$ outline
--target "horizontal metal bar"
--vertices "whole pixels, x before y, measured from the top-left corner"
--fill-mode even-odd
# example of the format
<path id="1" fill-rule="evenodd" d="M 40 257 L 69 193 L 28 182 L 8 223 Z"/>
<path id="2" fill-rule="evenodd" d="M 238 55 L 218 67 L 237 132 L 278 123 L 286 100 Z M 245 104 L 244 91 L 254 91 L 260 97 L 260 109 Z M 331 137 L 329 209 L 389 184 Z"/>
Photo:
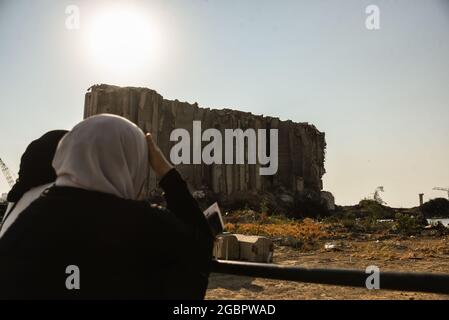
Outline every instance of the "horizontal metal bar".
<path id="1" fill-rule="evenodd" d="M 370 274 L 360 270 L 342 269 L 316 269 L 270 264 L 223 260 L 214 260 L 212 263 L 212 272 L 244 276 L 293 281 L 322 284 L 358 287 L 366 288 L 366 282 L 367 278 Z M 449 294 L 449 274 L 427 273 L 391 272 L 384 272 L 380 271 L 379 275 L 380 289 L 421 292 Z"/>

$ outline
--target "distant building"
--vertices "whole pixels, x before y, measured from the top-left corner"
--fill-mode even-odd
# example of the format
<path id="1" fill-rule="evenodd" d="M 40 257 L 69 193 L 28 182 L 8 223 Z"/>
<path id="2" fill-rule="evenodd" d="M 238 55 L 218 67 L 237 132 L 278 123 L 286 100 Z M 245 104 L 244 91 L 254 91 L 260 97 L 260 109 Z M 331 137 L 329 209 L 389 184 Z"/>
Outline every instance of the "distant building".
<path id="1" fill-rule="evenodd" d="M 290 121 L 282 121 L 277 118 L 265 116 L 259 116 L 244 112 L 226 109 L 221 110 L 205 108 L 200 108 L 197 104 L 193 104 L 165 99 L 155 91 L 147 88 L 121 87 L 102 84 L 93 86 L 86 94 L 84 116 L 85 118 L 96 114 L 111 113 L 123 116 L 135 123 L 146 132 L 151 132 L 154 138 L 165 155 L 169 155 L 174 142 L 170 141 L 170 134 L 176 128 L 184 128 L 193 136 L 193 121 L 201 121 L 202 129 L 214 128 L 222 132 L 226 129 L 240 128 L 244 130 L 249 128 L 278 129 L 279 135 L 279 168 L 275 176 L 263 176 L 259 174 L 259 164 L 255 165 L 241 164 L 242 165 L 202 164 L 189 165 L 181 164 L 177 167 L 193 190 L 207 189 L 223 198 L 230 200 L 242 198 L 249 194 L 257 194 L 261 191 L 272 191 L 290 194 L 294 196 L 303 195 L 308 196 L 312 193 L 319 196 L 322 189 L 322 177 L 325 172 L 324 166 L 326 142 L 324 133 L 316 129 L 313 125 L 306 123 L 297 123 Z M 157 187 L 156 178 L 154 172 L 150 171 L 147 188 L 148 192 Z"/>

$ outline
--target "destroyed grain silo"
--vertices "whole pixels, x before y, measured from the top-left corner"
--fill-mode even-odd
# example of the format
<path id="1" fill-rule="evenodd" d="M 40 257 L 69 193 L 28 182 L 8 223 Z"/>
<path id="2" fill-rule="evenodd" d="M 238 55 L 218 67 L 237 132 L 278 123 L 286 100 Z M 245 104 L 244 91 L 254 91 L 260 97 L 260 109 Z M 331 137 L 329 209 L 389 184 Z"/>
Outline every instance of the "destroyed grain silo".
<path id="1" fill-rule="evenodd" d="M 322 177 L 325 172 L 324 165 L 326 143 L 324 133 L 319 131 L 312 124 L 282 121 L 275 117 L 263 116 L 235 110 L 202 108 L 196 103 L 192 104 L 175 100 L 167 100 L 155 91 L 147 88 L 129 87 L 121 87 L 103 84 L 93 86 L 86 92 L 84 114 L 85 118 L 96 114 L 109 113 L 123 116 L 135 123 L 143 130 L 151 133 L 164 154 L 169 158 L 171 150 L 177 141 L 170 141 L 170 135 L 176 129 L 184 129 L 193 137 L 195 121 L 200 121 L 202 130 L 213 128 L 225 135 L 225 129 L 266 129 L 266 133 L 273 129 L 277 129 L 278 139 L 277 169 L 274 175 L 260 175 L 261 163 L 249 164 L 247 152 L 243 164 L 209 164 L 193 159 L 195 150 L 190 152 L 191 164 L 180 164 L 176 166 L 188 183 L 190 189 L 197 194 L 212 195 L 222 202 L 227 204 L 261 201 L 261 196 L 270 196 L 284 203 L 295 204 L 300 198 L 321 199 Z M 146 190 L 151 194 L 157 187 L 157 180 L 153 172 L 150 172 Z M 200 147 L 204 147 L 208 143 L 202 140 Z M 268 136 L 266 150 L 270 149 Z M 245 145 L 245 151 L 250 146 Z"/>

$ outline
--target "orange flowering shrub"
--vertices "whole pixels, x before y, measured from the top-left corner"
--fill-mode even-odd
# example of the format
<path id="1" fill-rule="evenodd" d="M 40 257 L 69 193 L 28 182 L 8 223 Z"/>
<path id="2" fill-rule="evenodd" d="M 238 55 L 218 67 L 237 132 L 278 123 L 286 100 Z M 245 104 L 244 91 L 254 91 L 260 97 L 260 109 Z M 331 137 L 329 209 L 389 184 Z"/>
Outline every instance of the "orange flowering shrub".
<path id="1" fill-rule="evenodd" d="M 319 223 L 311 219 L 307 218 L 302 221 L 287 221 L 283 223 L 226 223 L 226 230 L 232 233 L 237 233 L 249 235 L 258 235 L 276 238 L 277 237 L 290 237 L 307 240 L 327 238 L 332 235 L 327 230 L 328 225 L 323 223 Z"/>

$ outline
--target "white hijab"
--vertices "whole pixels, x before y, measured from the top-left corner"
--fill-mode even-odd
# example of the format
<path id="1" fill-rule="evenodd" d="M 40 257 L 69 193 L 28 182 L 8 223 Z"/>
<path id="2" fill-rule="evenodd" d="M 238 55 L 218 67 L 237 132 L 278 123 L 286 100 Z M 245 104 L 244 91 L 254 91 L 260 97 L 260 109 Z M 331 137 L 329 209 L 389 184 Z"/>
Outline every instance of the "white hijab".
<path id="1" fill-rule="evenodd" d="M 53 166 L 57 174 L 56 186 L 63 186 L 72 187 L 112 194 L 125 199 L 137 199 L 148 174 L 149 167 L 148 150 L 146 139 L 141 129 L 123 117 L 109 114 L 101 114 L 86 119 L 75 126 L 59 143 L 53 162 Z"/>

